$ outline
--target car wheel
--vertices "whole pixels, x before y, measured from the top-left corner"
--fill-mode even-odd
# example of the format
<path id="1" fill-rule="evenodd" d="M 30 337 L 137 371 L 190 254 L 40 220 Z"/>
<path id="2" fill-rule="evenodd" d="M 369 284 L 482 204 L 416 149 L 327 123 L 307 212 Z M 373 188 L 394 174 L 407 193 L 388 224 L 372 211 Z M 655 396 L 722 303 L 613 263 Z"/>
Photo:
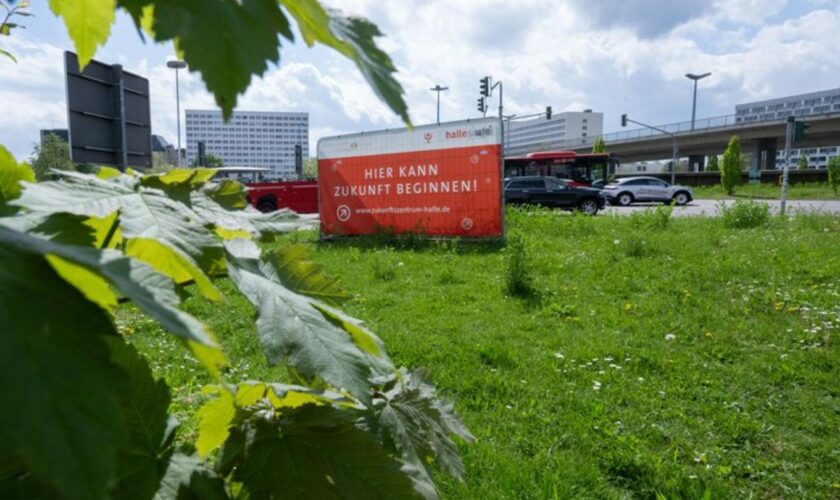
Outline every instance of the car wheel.
<path id="1" fill-rule="evenodd" d="M 276 204 L 270 200 L 264 200 L 259 202 L 256 208 L 261 212 L 266 213 L 275 211 L 277 208 Z"/>
<path id="2" fill-rule="evenodd" d="M 599 210 L 598 205 L 595 200 L 590 199 L 586 199 L 581 202 L 579 206 L 579 210 L 587 215 L 593 216 L 597 214 Z"/>
<path id="3" fill-rule="evenodd" d="M 619 194 L 617 198 L 618 204 L 621 206 L 629 206 L 634 200 L 633 195 L 629 193 L 625 192 L 620 194 Z"/>
<path id="4" fill-rule="evenodd" d="M 690 196 L 685 192 L 678 192 L 674 195 L 673 200 L 676 205 L 681 206 L 686 205 L 690 200 Z"/>

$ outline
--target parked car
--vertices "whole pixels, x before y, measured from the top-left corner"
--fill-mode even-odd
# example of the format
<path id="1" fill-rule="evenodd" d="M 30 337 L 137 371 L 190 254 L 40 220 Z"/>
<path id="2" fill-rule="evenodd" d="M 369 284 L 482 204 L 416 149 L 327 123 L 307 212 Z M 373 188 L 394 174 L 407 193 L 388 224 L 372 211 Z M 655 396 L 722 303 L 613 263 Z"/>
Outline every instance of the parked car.
<path id="1" fill-rule="evenodd" d="M 505 178 L 505 201 L 509 204 L 534 204 L 549 207 L 555 207 L 573 210 L 578 210 L 589 215 L 594 215 L 605 206 L 606 201 L 598 189 L 570 185 L 554 177 L 532 176 Z"/>
<path id="2" fill-rule="evenodd" d="M 248 189 L 247 196 L 250 204 L 262 212 L 271 212 L 283 208 L 289 208 L 295 212 L 304 214 L 315 213 L 319 212 L 318 197 L 318 181 L 278 181 L 276 182 L 263 182 L 245 183 Z"/>
<path id="3" fill-rule="evenodd" d="M 693 195 L 691 188 L 685 186 L 673 185 L 654 177 L 628 177 L 615 180 L 605 185 L 601 192 L 605 197 L 607 201 L 614 205 L 627 206 L 635 202 L 644 202 L 648 201 L 672 203 L 679 205 L 684 205 L 692 201 Z"/>

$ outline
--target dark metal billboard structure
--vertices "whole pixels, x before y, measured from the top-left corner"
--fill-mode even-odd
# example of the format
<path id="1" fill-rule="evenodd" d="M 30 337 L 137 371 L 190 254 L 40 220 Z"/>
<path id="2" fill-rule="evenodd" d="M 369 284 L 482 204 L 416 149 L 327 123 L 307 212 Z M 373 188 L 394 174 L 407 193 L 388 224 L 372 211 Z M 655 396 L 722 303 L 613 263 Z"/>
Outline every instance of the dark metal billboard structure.
<path id="1" fill-rule="evenodd" d="M 71 157 L 74 162 L 98 165 L 111 165 L 123 170 L 128 167 L 151 168 L 152 162 L 150 97 L 148 79 L 123 70 L 121 65 L 109 65 L 92 59 L 81 73 L 76 54 L 65 51 L 65 66 L 69 137 Z"/>

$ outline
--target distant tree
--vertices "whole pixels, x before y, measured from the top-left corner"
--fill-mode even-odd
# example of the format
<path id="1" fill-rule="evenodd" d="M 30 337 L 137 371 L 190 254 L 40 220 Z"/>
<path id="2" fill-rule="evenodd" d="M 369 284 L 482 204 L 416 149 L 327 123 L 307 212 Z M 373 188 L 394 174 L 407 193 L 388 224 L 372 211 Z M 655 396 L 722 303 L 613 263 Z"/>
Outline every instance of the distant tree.
<path id="1" fill-rule="evenodd" d="M 806 155 L 800 153 L 800 157 L 799 157 L 797 169 L 800 170 L 807 170 L 809 165 L 808 164 L 808 159 Z"/>
<path id="2" fill-rule="evenodd" d="M 592 153 L 605 153 L 606 151 L 605 143 L 602 137 L 598 137 L 595 142 L 592 149 Z"/>
<path id="3" fill-rule="evenodd" d="M 204 167 L 211 168 L 220 168 L 224 166 L 224 164 L 222 160 L 216 156 L 210 153 L 205 155 L 205 163 Z M 201 165 L 198 164 L 198 158 L 196 158 L 192 164 L 193 167 L 197 167 Z"/>
<path id="4" fill-rule="evenodd" d="M 40 145 L 36 145 L 33 151 L 32 160 L 32 167 L 38 180 L 42 180 L 48 178 L 51 170 L 68 170 L 73 171 L 77 170 L 70 157 L 69 147 L 68 143 L 58 136 L 54 134 L 47 134 Z"/>
<path id="5" fill-rule="evenodd" d="M 838 188 L 840 188 L 840 156 L 836 156 L 829 159 L 827 167 L 828 173 L 828 183 L 831 188 L 836 195 L 838 192 Z"/>
<path id="6" fill-rule="evenodd" d="M 733 195 L 736 186 L 741 182 L 741 169 L 742 163 L 740 142 L 737 136 L 732 136 L 726 149 L 723 156 L 723 163 L 721 173 L 721 185 L 728 195 Z"/>
<path id="7" fill-rule="evenodd" d="M 720 170 L 718 155 L 712 155 L 710 157 L 709 155 L 706 171 L 716 172 Z"/>
<path id="8" fill-rule="evenodd" d="M 317 174 L 317 158 L 311 157 L 305 160 L 303 164 L 303 179 L 310 180 L 316 180 L 318 175 Z"/>

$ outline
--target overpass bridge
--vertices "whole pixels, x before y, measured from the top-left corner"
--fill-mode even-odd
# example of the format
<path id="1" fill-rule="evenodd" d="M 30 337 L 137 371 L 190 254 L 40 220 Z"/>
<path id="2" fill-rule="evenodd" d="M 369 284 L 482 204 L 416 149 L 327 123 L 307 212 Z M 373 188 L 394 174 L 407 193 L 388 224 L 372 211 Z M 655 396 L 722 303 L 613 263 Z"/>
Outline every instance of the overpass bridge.
<path id="1" fill-rule="evenodd" d="M 763 120 L 746 121 L 734 114 L 718 117 L 696 120 L 692 131 L 690 121 L 656 126 L 676 135 L 679 157 L 688 157 L 692 171 L 699 162 L 699 170 L 703 170 L 704 160 L 707 155 L 722 154 L 732 136 L 737 135 L 741 141 L 742 152 L 750 154 L 751 169 L 762 170 L 776 169 L 776 153 L 785 146 L 786 117 Z M 625 163 L 670 159 L 672 155 L 672 136 L 654 130 L 642 128 L 601 135 L 609 151 Z M 840 145 L 840 112 L 798 116 L 797 121 L 806 121 L 810 126 L 804 140 L 793 145 L 795 149 L 834 146 Z M 579 152 L 589 152 L 597 136 L 567 141 L 563 149 Z"/>

